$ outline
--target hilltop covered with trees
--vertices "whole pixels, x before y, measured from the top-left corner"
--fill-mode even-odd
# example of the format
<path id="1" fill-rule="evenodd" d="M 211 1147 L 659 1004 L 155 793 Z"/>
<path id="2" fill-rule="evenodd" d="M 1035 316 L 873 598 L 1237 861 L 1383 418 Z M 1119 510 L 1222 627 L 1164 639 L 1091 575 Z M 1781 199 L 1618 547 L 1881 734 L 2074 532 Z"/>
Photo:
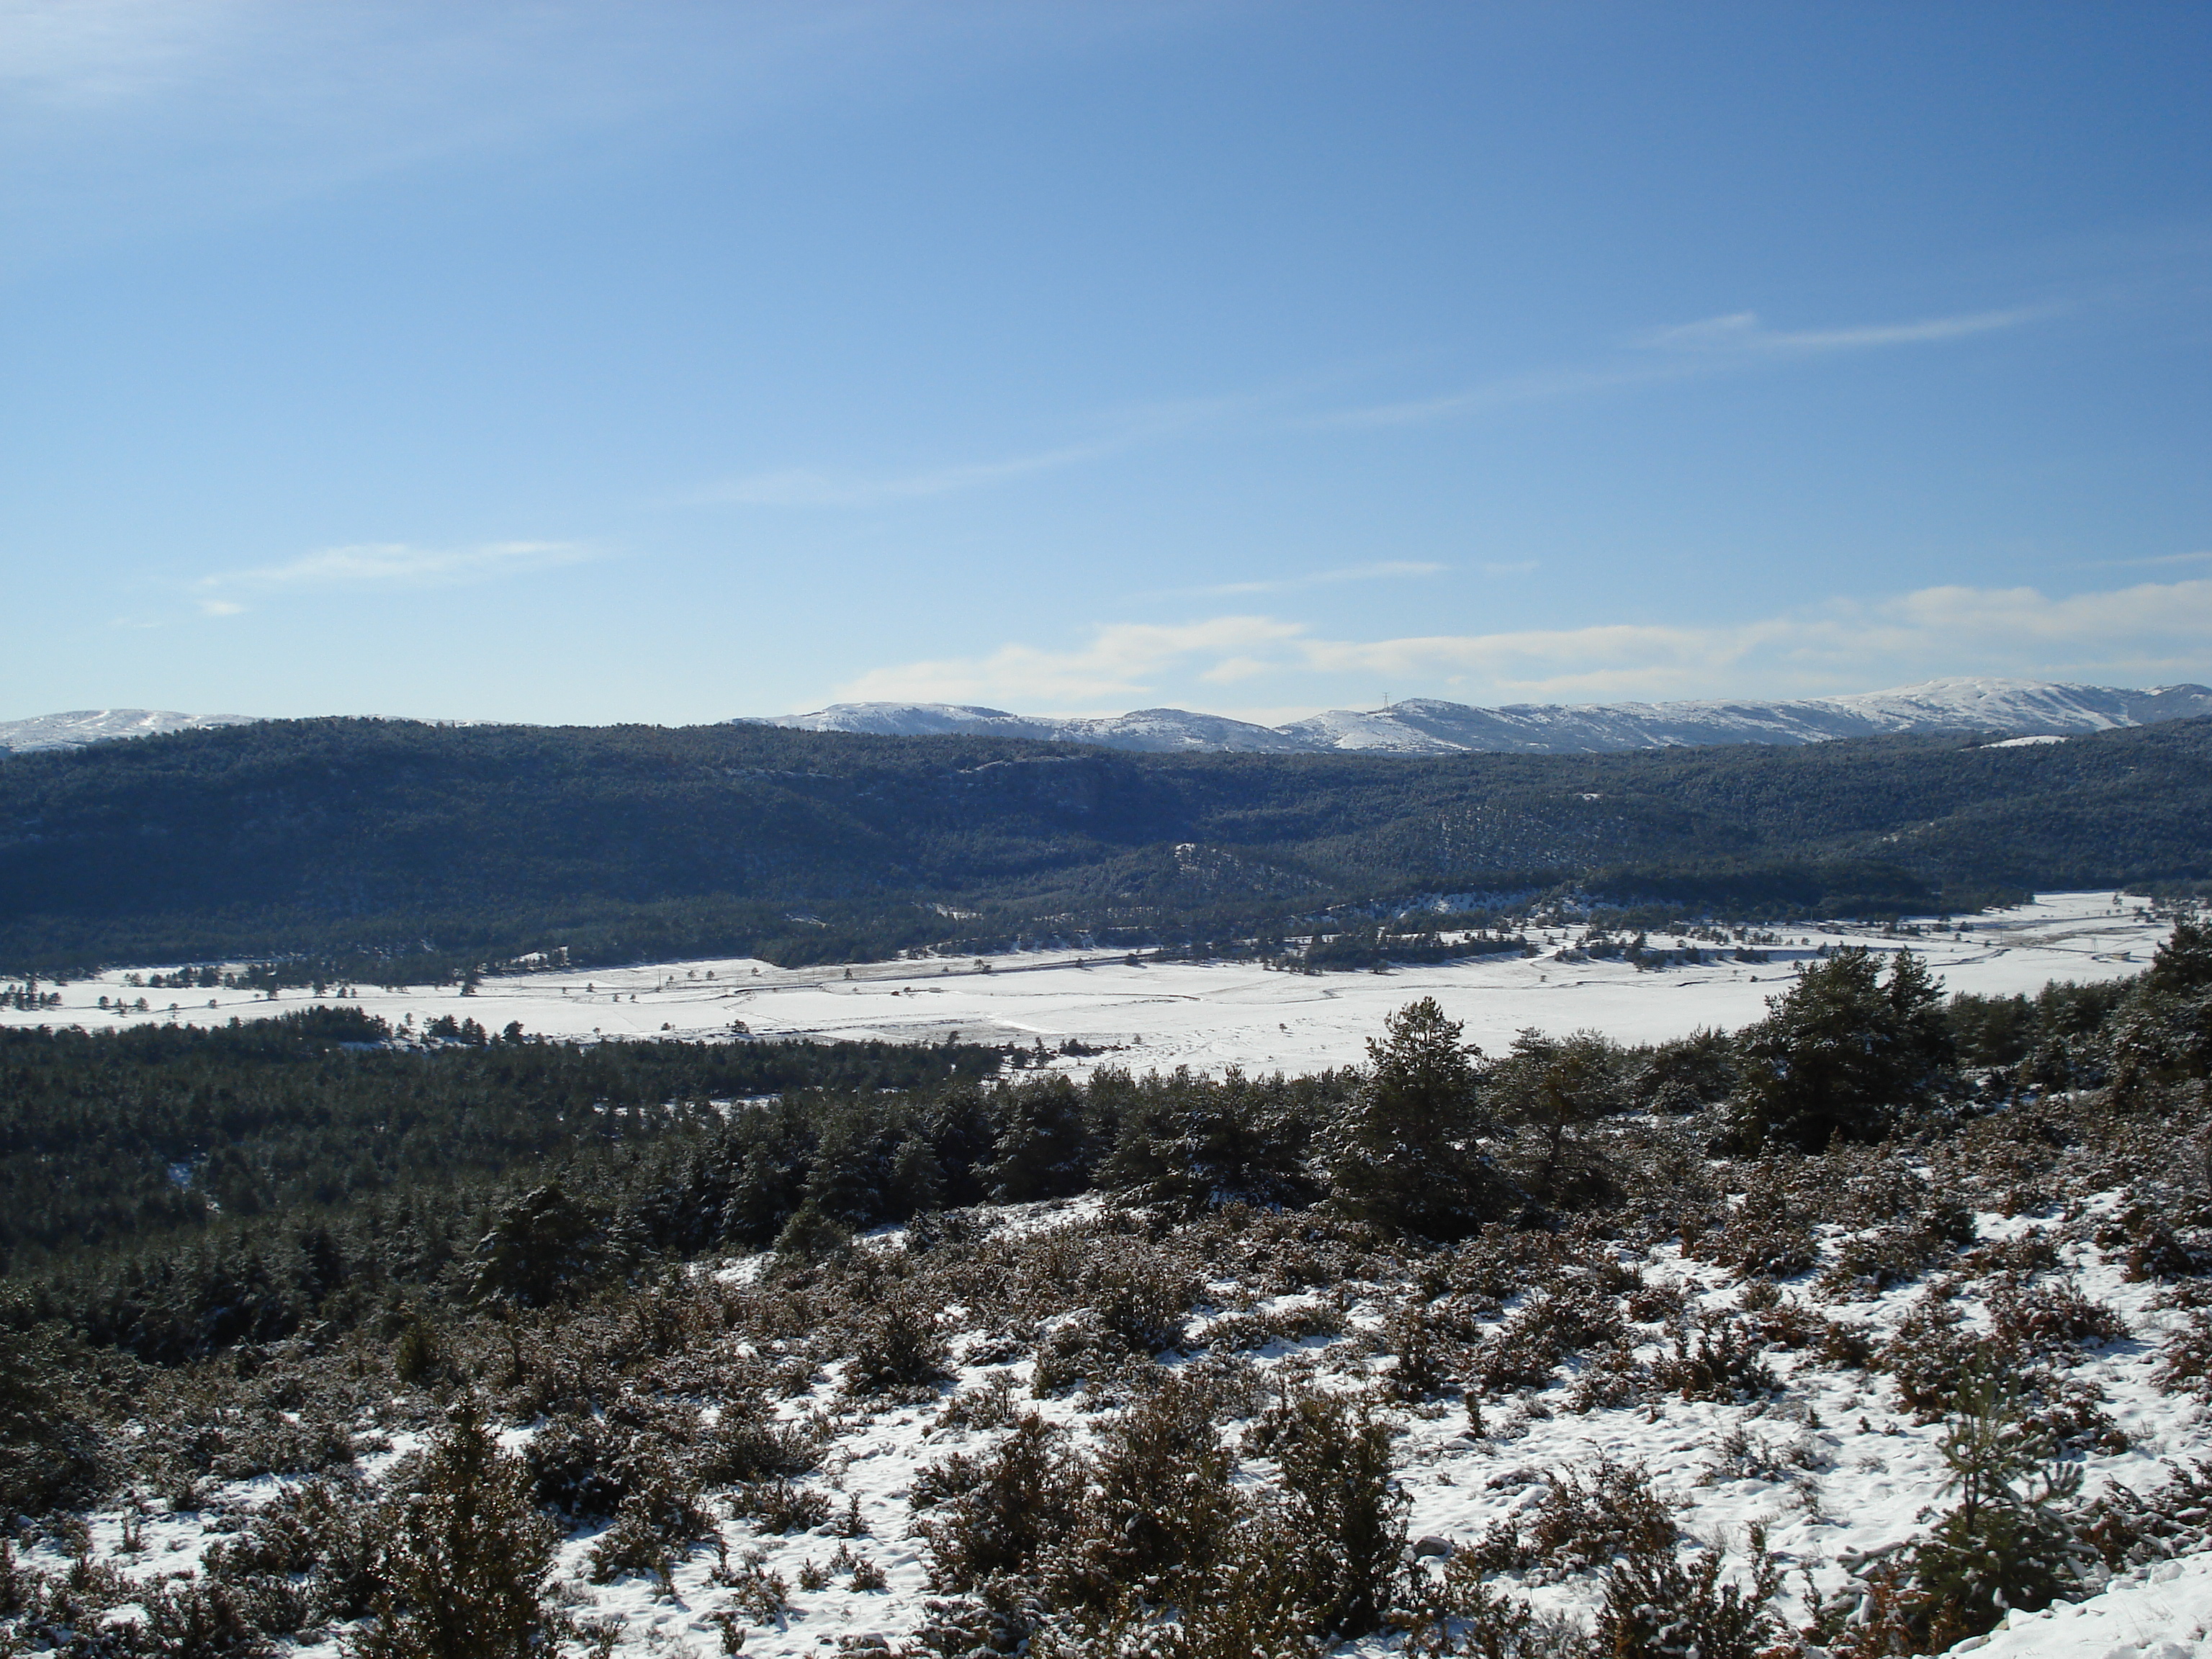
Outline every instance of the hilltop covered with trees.
<path id="1" fill-rule="evenodd" d="M 1194 948 L 1363 927 L 1442 895 L 1497 920 L 1547 891 L 1644 917 L 1788 918 L 1960 908 L 2030 889 L 2138 884 L 2178 891 L 2212 878 L 2212 721 L 2184 721 L 2013 749 L 1953 737 L 1864 739 L 1797 748 L 1683 749 L 1588 757 L 1468 755 L 1429 761 L 1350 756 L 1146 755 L 981 738 L 886 738 L 757 727 L 455 728 L 392 721 L 280 721 L 0 760 L 0 975 L 51 975 L 99 964 L 262 959 L 289 982 L 457 975 L 547 952 L 574 965 L 745 951 L 788 963 L 880 957 L 910 950 L 971 953 L 1048 939 Z"/>

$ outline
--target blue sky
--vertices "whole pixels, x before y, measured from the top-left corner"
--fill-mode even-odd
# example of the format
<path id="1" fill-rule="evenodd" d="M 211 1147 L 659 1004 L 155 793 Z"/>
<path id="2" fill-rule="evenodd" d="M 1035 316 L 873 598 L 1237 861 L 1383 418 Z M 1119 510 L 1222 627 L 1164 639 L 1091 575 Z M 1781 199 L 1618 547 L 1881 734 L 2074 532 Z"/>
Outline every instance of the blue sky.
<path id="1" fill-rule="evenodd" d="M 85 707 L 679 723 L 884 697 L 1083 713 L 1168 704 L 1270 720 L 1418 694 L 1486 702 L 1855 691 L 1953 673 L 2146 684 L 2212 679 L 2212 10 L 2199 4 L 1487 4 L 1049 3 L 345 4 L 343 0 L 0 0 L 0 718 Z"/>

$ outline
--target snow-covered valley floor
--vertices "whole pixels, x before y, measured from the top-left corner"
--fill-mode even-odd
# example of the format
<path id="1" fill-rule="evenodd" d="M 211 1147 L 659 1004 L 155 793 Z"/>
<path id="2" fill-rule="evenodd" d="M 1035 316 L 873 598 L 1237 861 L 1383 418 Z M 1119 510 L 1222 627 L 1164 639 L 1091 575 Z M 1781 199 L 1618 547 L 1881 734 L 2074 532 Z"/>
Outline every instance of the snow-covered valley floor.
<path id="1" fill-rule="evenodd" d="M 2033 994 L 2051 980 L 2096 981 L 2139 973 L 2167 930 L 2140 901 L 2107 891 L 2044 894 L 2026 906 L 1964 918 L 1968 930 L 1891 938 L 1873 928 L 1784 928 L 1760 964 L 1723 961 L 1644 972 L 1622 961 L 1574 960 L 1566 931 L 1532 931 L 1543 953 L 1367 972 L 1306 975 L 1231 963 L 1131 962 L 1111 952 L 1039 952 L 950 962 L 935 959 L 792 969 L 738 957 L 486 979 L 465 998 L 456 986 L 356 987 L 349 1002 L 392 1023 L 420 1028 L 441 1017 L 469 1018 L 494 1033 L 518 1022 L 526 1033 L 565 1038 L 722 1038 L 738 1021 L 756 1035 L 933 1042 L 955 1033 L 972 1041 L 1057 1046 L 1066 1038 L 1109 1050 L 1102 1061 L 1139 1072 L 1183 1066 L 1216 1075 L 1228 1066 L 1294 1074 L 1359 1062 L 1386 1014 L 1419 997 L 1433 996 L 1486 1051 L 1499 1052 L 1526 1026 L 1557 1034 L 1592 1028 L 1623 1042 L 1659 1042 L 1702 1028 L 1735 1029 L 1759 1018 L 1792 968 L 1825 945 L 1910 945 L 1955 993 Z M 208 1024 L 270 1016 L 336 998 L 288 989 L 274 1000 L 248 990 L 149 991 L 129 981 L 163 969 L 116 969 L 61 987 L 58 1009 L 0 1009 L 0 1024 L 116 1028 L 143 1022 Z"/>

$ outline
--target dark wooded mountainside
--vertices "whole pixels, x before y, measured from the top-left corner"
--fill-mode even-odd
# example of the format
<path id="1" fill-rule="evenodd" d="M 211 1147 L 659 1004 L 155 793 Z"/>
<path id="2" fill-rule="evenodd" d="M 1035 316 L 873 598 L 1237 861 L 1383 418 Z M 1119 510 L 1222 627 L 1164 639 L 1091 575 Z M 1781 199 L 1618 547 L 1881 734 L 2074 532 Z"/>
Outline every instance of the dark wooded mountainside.
<path id="1" fill-rule="evenodd" d="M 1781 917 L 1962 907 L 2020 889 L 2204 880 L 2212 874 L 2212 721 L 2185 721 L 2016 748 L 1953 737 L 1874 738 L 1788 750 L 1730 746 L 1579 757 L 1470 755 L 1428 761 L 1349 756 L 1145 755 L 984 738 L 885 738 L 746 726 L 536 728 L 328 719 L 198 732 L 0 761 L 0 972 L 66 972 L 94 963 L 283 956 L 367 972 L 394 956 L 451 970 L 565 947 L 574 963 L 744 950 L 787 963 L 847 959 L 926 948 L 976 951 L 1042 937 L 1171 945 L 1306 930 L 1314 916 L 1439 894 L 1488 895 L 1495 905 L 1568 883 L 1612 905 Z"/>

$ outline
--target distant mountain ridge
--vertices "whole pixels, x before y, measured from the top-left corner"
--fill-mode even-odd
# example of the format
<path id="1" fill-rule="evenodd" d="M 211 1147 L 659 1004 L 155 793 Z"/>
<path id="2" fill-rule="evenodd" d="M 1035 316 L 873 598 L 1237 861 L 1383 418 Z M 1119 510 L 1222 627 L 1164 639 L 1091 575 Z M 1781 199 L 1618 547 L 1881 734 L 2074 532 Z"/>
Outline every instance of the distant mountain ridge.
<path id="1" fill-rule="evenodd" d="M 988 735 L 1083 743 L 1146 752 L 1364 753 L 1433 756 L 1455 752 L 1588 753 L 1680 746 L 1744 744 L 1798 744 L 1894 732 L 1970 731 L 2017 736 L 2062 736 L 2212 715 L 2212 688 L 2190 683 L 2142 690 L 2027 679 L 1959 677 L 1882 691 L 1804 700 L 1715 700 L 1580 705 L 1522 704 L 1486 708 L 1435 699 L 1409 699 L 1376 711 L 1332 710 L 1279 728 L 1171 708 L 1144 709 L 1114 717 L 1067 718 L 1023 715 L 978 706 L 883 702 L 839 704 L 807 714 L 739 719 L 736 723 L 879 735 Z"/>
<path id="2" fill-rule="evenodd" d="M 92 742 L 163 734 L 169 732 L 255 723 L 260 717 L 230 714 L 202 715 L 167 711 L 129 708 L 70 711 L 0 723 L 0 755 L 79 747 Z"/>
<path id="3" fill-rule="evenodd" d="M 1433 757 L 1457 752 L 1562 754 L 1738 744 L 1797 744 L 1887 733 L 1972 731 L 2005 737 L 2059 737 L 2212 715 L 2212 688 L 2191 683 L 2140 690 L 2027 679 L 1957 677 L 1883 691 L 1803 700 L 1712 700 L 1577 705 L 1515 704 L 1489 709 L 1438 699 L 1411 698 L 1376 711 L 1332 710 L 1278 727 L 1176 708 L 1148 708 L 1109 717 L 1029 716 L 979 706 L 890 702 L 841 703 L 806 714 L 738 718 L 727 723 L 888 736 L 988 736 L 1085 744 L 1146 753 L 1356 753 Z M 258 722 L 264 717 L 122 708 L 70 711 L 0 723 L 0 755 L 80 747 L 91 743 Z"/>

